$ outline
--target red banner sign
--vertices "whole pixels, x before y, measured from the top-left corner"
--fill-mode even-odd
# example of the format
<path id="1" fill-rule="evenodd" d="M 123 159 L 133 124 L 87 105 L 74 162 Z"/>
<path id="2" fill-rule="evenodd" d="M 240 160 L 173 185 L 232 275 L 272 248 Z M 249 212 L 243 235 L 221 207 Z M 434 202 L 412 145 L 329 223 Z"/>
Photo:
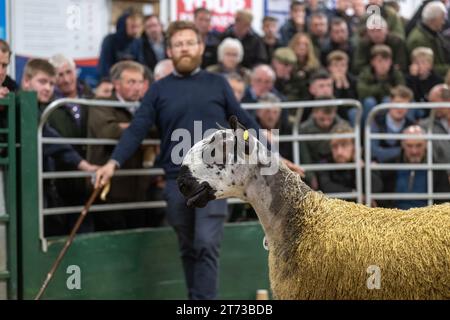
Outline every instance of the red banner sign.
<path id="1" fill-rule="evenodd" d="M 234 16 L 236 11 L 244 9 L 252 10 L 253 0 L 176 0 L 176 20 L 193 20 L 193 13 L 197 7 L 204 7 L 212 12 L 212 19 L 211 24 L 213 28 L 219 31 L 225 30 L 230 24 L 234 23 Z"/>

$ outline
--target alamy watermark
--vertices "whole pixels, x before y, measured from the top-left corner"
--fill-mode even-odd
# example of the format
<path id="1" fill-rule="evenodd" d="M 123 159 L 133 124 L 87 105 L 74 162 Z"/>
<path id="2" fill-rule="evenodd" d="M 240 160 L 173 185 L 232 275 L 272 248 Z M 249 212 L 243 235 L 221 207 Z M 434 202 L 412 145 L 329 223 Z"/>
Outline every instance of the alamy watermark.
<path id="1" fill-rule="evenodd" d="M 69 31 L 77 31 L 81 30 L 82 22 L 82 13 L 80 5 L 76 4 L 72 5 L 69 5 L 66 10 L 67 19 L 66 20 L 66 26 Z"/>
<path id="2" fill-rule="evenodd" d="M 217 134 L 218 129 L 208 129 L 203 133 L 201 121 L 194 121 L 193 137 L 189 129 L 177 129 L 172 132 L 171 141 L 176 143 L 171 152 L 171 161 L 177 165 L 181 165 L 185 159 L 190 149 L 197 143 L 203 140 L 201 148 L 190 153 L 189 157 L 186 161 L 190 163 L 202 163 L 208 165 L 228 165 L 232 164 L 247 165 L 259 165 L 262 175 L 273 175 L 279 170 L 279 161 L 277 161 L 279 140 L 278 142 L 279 129 L 269 130 L 239 129 L 235 130 L 228 129 L 220 132 L 222 134 Z"/>
<path id="3" fill-rule="evenodd" d="M 67 267 L 66 272 L 69 275 L 66 281 L 66 286 L 68 290 L 81 290 L 81 268 L 77 265 L 71 265 Z"/>
<path id="4" fill-rule="evenodd" d="M 370 290 L 377 289 L 381 289 L 381 270 L 379 266 L 375 265 L 370 265 L 366 270 L 369 275 L 370 273 L 370 275 L 366 282 L 367 288 Z"/>
<path id="5" fill-rule="evenodd" d="M 369 5 L 366 10 L 366 15 L 367 13 L 368 17 L 366 21 L 366 28 L 370 30 L 376 29 L 380 29 L 384 28 L 386 23 L 384 19 L 381 14 L 381 10 L 379 6 L 375 5 Z"/>

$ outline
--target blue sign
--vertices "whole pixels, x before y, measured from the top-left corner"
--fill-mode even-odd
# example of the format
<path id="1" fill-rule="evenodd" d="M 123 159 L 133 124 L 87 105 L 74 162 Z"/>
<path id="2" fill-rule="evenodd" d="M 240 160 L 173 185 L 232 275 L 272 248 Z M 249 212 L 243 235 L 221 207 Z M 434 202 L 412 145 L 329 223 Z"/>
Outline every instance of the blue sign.
<path id="1" fill-rule="evenodd" d="M 265 0 L 264 13 L 265 16 L 271 16 L 278 19 L 278 26 L 282 26 L 287 19 L 289 18 L 290 6 L 291 1 L 289 0 Z"/>
<path id="2" fill-rule="evenodd" d="M 0 39 L 6 39 L 6 33 L 7 35 L 6 26 L 6 1 L 8 0 L 0 0 Z"/>

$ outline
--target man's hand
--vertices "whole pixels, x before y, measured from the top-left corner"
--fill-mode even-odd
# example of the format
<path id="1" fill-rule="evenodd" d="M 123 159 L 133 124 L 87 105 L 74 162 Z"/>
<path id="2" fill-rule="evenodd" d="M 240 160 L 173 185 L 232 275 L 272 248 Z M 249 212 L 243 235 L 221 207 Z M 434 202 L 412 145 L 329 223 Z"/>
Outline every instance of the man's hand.
<path id="1" fill-rule="evenodd" d="M 96 171 L 99 167 L 100 166 L 94 165 L 85 160 L 83 160 L 79 163 L 78 168 L 78 170 L 88 172 L 92 172 Z"/>
<path id="2" fill-rule="evenodd" d="M 116 168 L 116 164 L 114 161 L 110 160 L 105 165 L 101 167 L 96 171 L 96 175 L 95 188 L 97 188 L 105 186 L 110 180 L 114 174 Z"/>
<path id="3" fill-rule="evenodd" d="M 95 91 L 95 98 L 110 98 L 112 93 L 113 88 L 113 84 L 109 82 L 103 81 L 105 82 L 101 82 L 97 87 Z"/>
<path id="4" fill-rule="evenodd" d="M 305 177 L 305 173 L 304 169 L 292 162 L 288 160 L 283 158 L 282 160 L 290 170 L 297 173 L 303 178 Z"/>
<path id="5" fill-rule="evenodd" d="M 419 68 L 417 64 L 416 63 L 412 63 L 409 67 L 409 71 L 410 75 L 414 76 L 418 76 L 419 74 Z"/>
<path id="6" fill-rule="evenodd" d="M 333 77 L 336 87 L 336 88 L 343 89 L 348 89 L 350 85 L 345 74 L 334 74 Z"/>
<path id="7" fill-rule="evenodd" d="M 9 89 L 6 87 L 0 87 L 0 98 L 5 98 L 8 93 L 9 93 Z"/>
<path id="8" fill-rule="evenodd" d="M 127 129 L 130 125 L 130 122 L 121 122 L 120 121 L 119 126 L 123 131 Z"/>

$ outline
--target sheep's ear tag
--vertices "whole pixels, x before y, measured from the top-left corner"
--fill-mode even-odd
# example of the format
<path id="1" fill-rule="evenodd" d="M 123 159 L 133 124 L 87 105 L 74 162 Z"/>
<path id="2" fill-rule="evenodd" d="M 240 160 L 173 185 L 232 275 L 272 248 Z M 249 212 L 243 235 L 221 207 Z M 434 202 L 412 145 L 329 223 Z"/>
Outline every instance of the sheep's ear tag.
<path id="1" fill-rule="evenodd" d="M 249 136 L 249 132 L 246 128 L 246 130 L 244 130 L 243 134 L 243 138 L 245 145 L 244 153 L 247 155 L 251 154 L 250 153 Z"/>
<path id="2" fill-rule="evenodd" d="M 244 141 L 248 141 L 249 137 L 249 133 L 248 130 L 245 130 L 243 133 L 243 137 Z"/>

